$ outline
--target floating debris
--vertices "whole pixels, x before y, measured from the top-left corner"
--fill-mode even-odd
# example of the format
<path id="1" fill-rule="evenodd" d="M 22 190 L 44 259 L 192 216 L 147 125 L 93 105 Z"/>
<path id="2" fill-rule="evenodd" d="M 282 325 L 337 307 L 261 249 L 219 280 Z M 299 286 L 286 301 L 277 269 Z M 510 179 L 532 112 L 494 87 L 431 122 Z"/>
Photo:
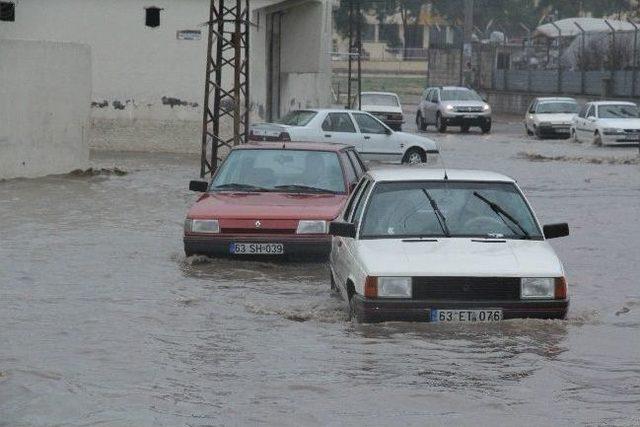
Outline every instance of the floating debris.
<path id="1" fill-rule="evenodd" d="M 109 168 L 95 168 L 91 167 L 85 170 L 81 169 L 72 170 L 69 174 L 71 176 L 82 177 L 93 176 L 106 175 L 110 175 L 123 176 L 128 174 L 128 172 L 124 170 L 117 167 Z"/>
<path id="2" fill-rule="evenodd" d="M 565 161 L 563 162 L 575 162 L 593 164 L 625 165 L 636 165 L 640 164 L 640 157 L 627 157 L 623 158 L 609 157 L 593 157 L 571 156 L 546 156 L 538 153 L 524 152 L 519 152 L 517 158 L 523 159 L 536 162 Z"/>

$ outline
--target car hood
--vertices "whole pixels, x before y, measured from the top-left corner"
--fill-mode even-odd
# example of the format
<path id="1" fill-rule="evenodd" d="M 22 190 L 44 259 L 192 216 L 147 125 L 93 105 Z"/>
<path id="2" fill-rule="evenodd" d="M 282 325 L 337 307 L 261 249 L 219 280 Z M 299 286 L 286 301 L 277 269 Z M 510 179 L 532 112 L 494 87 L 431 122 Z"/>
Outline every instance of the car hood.
<path id="1" fill-rule="evenodd" d="M 542 240 L 493 240 L 462 238 L 442 238 L 435 242 L 426 241 L 416 242 L 408 242 L 396 239 L 358 240 L 359 253 L 368 273 L 375 276 L 469 276 L 492 277 L 558 277 L 563 275 L 563 266 L 549 243 Z"/>
<path id="2" fill-rule="evenodd" d="M 576 115 L 572 113 L 555 113 L 553 114 L 535 114 L 533 118 L 537 122 L 548 122 L 556 124 L 570 124 Z"/>
<path id="3" fill-rule="evenodd" d="M 407 148 L 411 146 L 419 146 L 423 148 L 428 151 L 435 152 L 440 152 L 437 143 L 433 140 L 422 136 L 404 132 L 395 132 L 395 134 L 405 146 Z"/>
<path id="4" fill-rule="evenodd" d="M 443 106 L 444 105 L 461 106 L 470 107 L 483 107 L 486 103 L 483 101 L 477 101 L 469 100 L 467 101 L 442 101 Z"/>
<path id="5" fill-rule="evenodd" d="M 388 106 L 368 105 L 363 105 L 361 109 L 362 110 L 371 113 L 376 113 L 374 112 L 383 113 L 397 113 L 402 114 L 402 108 L 398 106 Z"/>
<path id="6" fill-rule="evenodd" d="M 337 195 L 325 194 L 317 195 L 282 193 L 217 192 L 204 194 L 188 211 L 187 217 L 194 219 L 310 219 L 331 220 L 337 217 L 347 198 L 347 195 Z"/>
<path id="7" fill-rule="evenodd" d="M 628 118 L 624 119 L 598 119 L 598 125 L 602 127 L 620 128 L 627 129 L 640 129 L 640 119 L 636 118 Z"/>

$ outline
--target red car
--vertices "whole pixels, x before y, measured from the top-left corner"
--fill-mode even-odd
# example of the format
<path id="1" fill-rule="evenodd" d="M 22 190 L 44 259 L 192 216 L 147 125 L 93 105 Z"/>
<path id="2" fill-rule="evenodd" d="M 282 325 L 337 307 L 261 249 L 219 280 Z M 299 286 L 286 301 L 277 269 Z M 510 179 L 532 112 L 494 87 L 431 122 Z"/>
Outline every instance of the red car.
<path id="1" fill-rule="evenodd" d="M 323 143 L 275 143 L 264 142 L 241 145 L 234 148 L 216 172 L 211 182 L 191 181 L 190 190 L 204 193 L 188 211 L 184 231 L 184 248 L 187 256 L 198 254 L 213 256 L 229 256 L 260 255 L 326 258 L 330 251 L 331 238 L 328 232 L 328 223 L 337 217 L 355 184 L 366 169 L 354 148 L 347 145 Z"/>

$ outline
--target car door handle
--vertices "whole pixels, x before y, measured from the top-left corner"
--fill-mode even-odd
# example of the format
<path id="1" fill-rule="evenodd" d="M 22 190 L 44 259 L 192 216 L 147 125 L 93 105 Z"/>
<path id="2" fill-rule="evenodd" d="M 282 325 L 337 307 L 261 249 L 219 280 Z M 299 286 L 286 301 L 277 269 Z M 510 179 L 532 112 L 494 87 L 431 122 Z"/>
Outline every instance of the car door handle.
<path id="1" fill-rule="evenodd" d="M 323 135 L 327 138 L 331 138 L 331 136 L 332 135 L 328 134 Z"/>

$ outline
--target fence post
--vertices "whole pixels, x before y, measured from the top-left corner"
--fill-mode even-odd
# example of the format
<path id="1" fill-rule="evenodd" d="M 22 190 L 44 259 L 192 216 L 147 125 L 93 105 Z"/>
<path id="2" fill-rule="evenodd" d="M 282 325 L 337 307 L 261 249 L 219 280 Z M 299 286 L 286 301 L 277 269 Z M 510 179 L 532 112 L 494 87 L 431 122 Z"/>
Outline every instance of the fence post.
<path id="1" fill-rule="evenodd" d="M 608 20 L 604 19 L 604 23 L 611 29 L 611 44 L 609 49 L 609 53 L 608 57 L 609 61 L 609 75 L 606 80 L 604 93 L 604 97 L 608 97 L 613 95 L 614 89 L 614 72 L 615 70 L 614 57 L 616 46 L 616 31 L 614 27 L 610 24 Z"/>
<path id="2" fill-rule="evenodd" d="M 557 83 L 557 91 L 560 95 L 563 89 L 562 84 L 562 33 L 561 29 L 554 21 L 550 23 L 555 27 L 558 32 L 558 60 Z"/>
<path id="3" fill-rule="evenodd" d="M 427 51 L 427 85 L 425 86 L 430 87 L 431 85 L 430 77 L 431 71 L 431 50 L 430 46 L 428 46 Z"/>
<path id="4" fill-rule="evenodd" d="M 585 67 L 585 57 L 584 59 L 585 51 L 585 39 L 586 33 L 584 29 L 576 22 L 574 22 L 574 26 L 575 24 L 581 32 L 581 44 L 580 59 L 583 64 L 580 64 L 581 76 L 581 95 L 585 95 L 586 89 L 585 78 L 586 74 Z"/>
<path id="5" fill-rule="evenodd" d="M 637 49 L 638 33 L 639 27 L 629 18 L 628 21 L 634 28 L 634 34 L 633 53 L 632 76 L 632 97 L 636 97 L 637 63 Z"/>

